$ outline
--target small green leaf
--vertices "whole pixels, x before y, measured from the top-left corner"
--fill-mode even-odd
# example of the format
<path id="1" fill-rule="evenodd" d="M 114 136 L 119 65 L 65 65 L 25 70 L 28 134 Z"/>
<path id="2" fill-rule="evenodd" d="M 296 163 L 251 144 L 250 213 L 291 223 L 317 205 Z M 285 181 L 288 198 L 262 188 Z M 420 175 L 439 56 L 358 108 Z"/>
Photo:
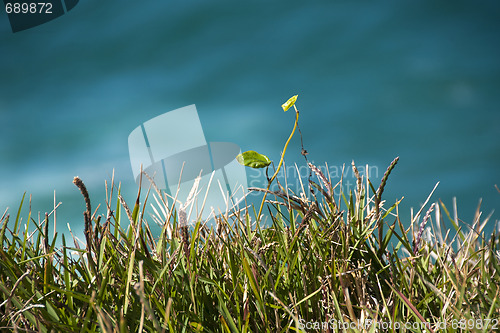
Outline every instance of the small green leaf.
<path id="1" fill-rule="evenodd" d="M 282 107 L 285 112 L 291 107 L 294 105 L 297 99 L 298 95 L 295 95 L 286 101 L 282 106 Z"/>
<path id="2" fill-rule="evenodd" d="M 240 164 L 253 168 L 263 168 L 268 166 L 271 162 L 267 156 L 258 153 L 254 151 L 247 151 L 235 157 Z"/>

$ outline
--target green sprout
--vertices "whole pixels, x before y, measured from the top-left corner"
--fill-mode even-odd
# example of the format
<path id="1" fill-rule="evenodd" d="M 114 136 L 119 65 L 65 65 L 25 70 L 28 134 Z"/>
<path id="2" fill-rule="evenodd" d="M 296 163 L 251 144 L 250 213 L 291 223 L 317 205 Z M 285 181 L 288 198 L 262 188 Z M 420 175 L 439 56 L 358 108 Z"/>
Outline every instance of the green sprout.
<path id="1" fill-rule="evenodd" d="M 296 116 L 294 126 L 292 131 L 289 137 L 284 146 L 280 161 L 276 170 L 272 177 L 268 181 L 266 192 L 264 194 L 260 207 L 259 212 L 256 218 L 259 220 L 261 216 L 262 210 L 269 190 L 272 183 L 278 174 L 280 170 L 284 160 L 285 153 L 287 149 L 288 145 L 292 138 L 294 134 L 298 124 L 299 112 L 295 105 L 298 95 L 294 95 L 285 102 L 282 106 L 285 113 L 289 108 L 293 106 L 296 112 Z M 245 166 L 253 168 L 259 168 L 268 167 L 271 162 L 267 156 L 258 153 L 254 151 L 249 151 L 239 154 L 236 158 L 239 163 Z"/>

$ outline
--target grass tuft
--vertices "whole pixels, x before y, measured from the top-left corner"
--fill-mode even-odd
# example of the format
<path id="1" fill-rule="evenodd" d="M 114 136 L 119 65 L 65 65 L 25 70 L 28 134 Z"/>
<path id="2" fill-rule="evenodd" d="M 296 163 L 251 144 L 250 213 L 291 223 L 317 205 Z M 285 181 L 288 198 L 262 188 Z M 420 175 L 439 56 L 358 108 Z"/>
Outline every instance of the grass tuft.
<path id="1" fill-rule="evenodd" d="M 24 203 L 24 195 L 14 222 L 6 211 L 0 219 L 0 331 L 28 332 L 277 332 L 338 331 L 369 332 L 390 331 L 413 332 L 464 331 L 487 332 L 499 327 L 500 309 L 500 248 L 496 228 L 490 236 L 484 230 L 492 215 L 484 217 L 479 207 L 470 226 L 459 221 L 455 202 L 451 214 L 442 201 L 432 202 L 420 223 L 421 214 L 430 197 L 415 216 L 403 221 L 399 211 L 400 199 L 385 209 L 382 195 L 390 174 L 398 161 L 397 157 L 389 166 L 377 190 L 354 169 L 357 180 L 355 193 L 343 193 L 343 178 L 335 185 L 312 163 L 307 164 L 319 181 L 309 180 L 309 188 L 297 194 L 280 184 L 278 191 L 254 188 L 249 190 L 263 194 L 270 226 L 263 228 L 261 212 L 251 206 L 217 215 L 212 228 L 206 228 L 207 222 L 194 216 L 194 225 L 189 226 L 186 202 L 178 212 L 174 208 L 175 200 L 157 188 L 148 175 L 152 188 L 144 196 L 139 189 L 132 211 L 127 205 L 114 181 L 106 182 L 106 199 L 92 215 L 89 195 L 82 180 L 76 177 L 73 182 L 81 191 L 86 205 L 84 213 L 86 247 L 82 249 L 74 236 L 70 245 L 62 234 L 62 246 L 56 246 L 57 233 L 51 240 L 48 235 L 49 213 L 36 222 L 30 211 L 24 223 L 19 215 Z M 161 224 L 161 232 L 154 234 L 149 223 Z M 188 201 L 194 202 L 201 190 L 197 189 Z M 341 191 L 338 202 L 333 196 L 335 187 Z"/>

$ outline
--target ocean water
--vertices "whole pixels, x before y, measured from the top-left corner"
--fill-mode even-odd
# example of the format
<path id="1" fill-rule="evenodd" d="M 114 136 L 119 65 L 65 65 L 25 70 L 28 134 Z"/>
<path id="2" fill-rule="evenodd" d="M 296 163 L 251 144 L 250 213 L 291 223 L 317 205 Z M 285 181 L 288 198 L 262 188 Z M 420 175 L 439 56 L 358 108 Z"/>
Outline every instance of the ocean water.
<path id="1" fill-rule="evenodd" d="M 258 150 L 276 161 L 293 125 L 294 114 L 282 112 L 281 104 L 293 95 L 299 94 L 300 126 L 309 159 L 320 166 L 327 162 L 333 175 L 354 160 L 358 166 L 370 165 L 370 175 L 376 184 L 393 158 L 400 155 L 400 161 L 389 180 L 384 194 L 388 204 L 404 197 L 399 209 L 403 216 L 409 216 L 411 206 L 418 210 L 436 183 L 440 182 L 432 200 L 440 199 L 450 208 L 453 196 L 457 198 L 459 218 L 470 225 L 480 198 L 484 216 L 496 209 L 486 230 L 493 230 L 494 221 L 499 219 L 500 195 L 493 185 L 500 184 L 500 3 L 493 1 L 472 2 L 468 1 L 390 1 L 379 3 L 364 1 L 309 2 L 293 1 L 268 3 L 263 1 L 240 3 L 216 0 L 187 2 L 175 1 L 126 3 L 82 1 L 70 12 L 50 22 L 22 32 L 12 33 L 5 13 L 0 14 L 0 215 L 7 207 L 14 216 L 24 192 L 32 196 L 31 204 L 34 212 L 51 212 L 55 199 L 62 202 L 57 214 L 57 231 L 67 233 L 67 222 L 77 235 L 82 235 L 84 202 L 72 179 L 77 175 L 83 179 L 90 193 L 94 208 L 104 204 L 104 180 L 110 181 L 113 169 L 126 200 L 132 204 L 137 191 L 128 157 L 127 138 L 133 129 L 151 118 L 186 105 L 196 104 L 207 141 L 235 142 L 244 150 Z M 287 152 L 287 165 L 303 165 L 299 137 L 295 135 Z M 249 180 L 259 182 L 259 175 L 249 171 Z M 352 171 L 344 179 L 353 181 Z"/>

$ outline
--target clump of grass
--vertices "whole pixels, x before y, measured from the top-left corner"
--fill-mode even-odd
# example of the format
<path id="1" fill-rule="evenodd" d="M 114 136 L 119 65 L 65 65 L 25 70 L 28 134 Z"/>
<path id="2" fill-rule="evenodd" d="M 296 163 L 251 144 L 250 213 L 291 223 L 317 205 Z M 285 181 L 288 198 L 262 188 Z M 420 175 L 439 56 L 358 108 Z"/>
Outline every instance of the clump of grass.
<path id="1" fill-rule="evenodd" d="M 387 208 L 381 194 L 396 163 L 396 158 L 388 168 L 378 189 L 356 172 L 357 186 L 353 193 L 343 193 L 342 180 L 335 184 L 315 165 L 308 163 L 312 175 L 306 184 L 314 193 L 308 197 L 304 186 L 298 195 L 280 184 L 280 190 L 251 189 L 265 194 L 271 225 L 263 229 L 254 207 L 246 207 L 215 217 L 216 227 L 208 229 L 199 217 L 189 229 L 184 208 L 176 212 L 173 198 L 168 197 L 154 185 L 145 195 L 139 190 L 132 210 L 128 207 L 113 179 L 107 184 L 103 210 L 92 213 L 89 196 L 81 178 L 74 181 L 82 193 L 86 204 L 84 215 L 86 246 L 82 249 L 74 236 L 71 244 L 61 235 L 62 246 L 56 247 L 57 234 L 52 238 L 47 231 L 54 212 L 37 221 L 29 214 L 24 224 L 20 216 L 24 196 L 15 219 L 5 212 L 0 219 L 0 329 L 23 332 L 143 332 L 266 332 L 343 331 L 338 327 L 349 327 L 348 331 L 386 331 L 386 324 L 423 323 L 398 330 L 418 332 L 442 330 L 443 323 L 463 330 L 487 332 L 498 325 L 500 284 L 499 243 L 496 231 L 488 238 L 483 231 L 491 216 L 483 217 L 478 206 L 474 221 L 467 231 L 460 227 L 455 204 L 453 218 L 442 201 L 426 204 L 408 221 L 401 221 L 398 201 Z M 159 222 L 163 228 L 158 236 L 151 233 L 151 221 Z M 153 214 L 147 218 L 146 207 L 151 207 Z M 452 225 L 450 231 L 445 227 L 445 220 Z M 334 197 L 336 187 L 340 189 L 338 197 Z M 30 223 L 36 231 L 28 233 Z"/>

